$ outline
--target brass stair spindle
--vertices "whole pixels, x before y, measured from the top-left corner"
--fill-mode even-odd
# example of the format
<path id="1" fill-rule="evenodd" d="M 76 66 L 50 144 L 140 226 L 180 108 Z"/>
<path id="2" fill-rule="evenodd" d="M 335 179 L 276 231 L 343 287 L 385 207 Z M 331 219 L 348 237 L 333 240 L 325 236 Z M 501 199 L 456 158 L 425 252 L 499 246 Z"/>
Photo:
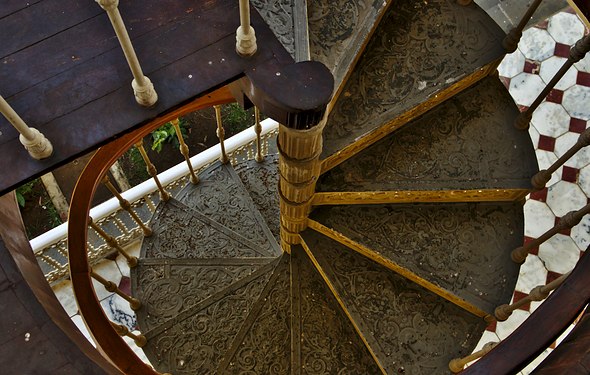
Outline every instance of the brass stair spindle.
<path id="1" fill-rule="evenodd" d="M 468 363 L 478 359 L 490 352 L 493 348 L 499 344 L 499 342 L 490 342 L 485 344 L 482 349 L 467 356 L 463 358 L 458 358 L 454 359 L 449 362 L 449 368 L 451 372 L 456 373 L 461 372 Z"/>
<path id="2" fill-rule="evenodd" d="M 157 175 L 157 171 L 155 167 L 151 162 L 143 145 L 143 140 L 141 140 L 135 144 L 135 148 L 136 147 L 140 153 L 146 165 L 147 171 L 154 180 L 157 186 L 160 193 L 160 198 L 164 201 L 168 201 L 171 197 L 169 193 L 165 190 L 160 181 Z"/>
<path id="3" fill-rule="evenodd" d="M 519 23 L 515 28 L 511 29 L 504 39 L 502 45 L 507 54 L 516 51 L 519 42 L 522 36 L 523 31 L 530 19 L 537 9 L 541 2 L 541 0 L 535 0 L 529 7 L 521 19 Z"/>
<path id="4" fill-rule="evenodd" d="M 509 318 L 513 311 L 532 301 L 539 301 L 543 300 L 549 296 L 549 293 L 561 285 L 571 272 L 564 274 L 546 285 L 541 285 L 534 288 L 531 291 L 527 296 L 512 304 L 511 305 L 505 304 L 498 306 L 493 313 L 498 321 L 504 321 Z"/>
<path id="5" fill-rule="evenodd" d="M 98 274 L 91 268 L 90 273 L 91 277 L 104 286 L 107 291 L 111 293 L 115 293 L 116 294 L 127 301 L 130 305 L 131 309 L 135 311 L 139 310 L 141 307 L 141 302 L 137 299 L 128 295 L 121 291 L 115 283 L 107 280 Z"/>
<path id="6" fill-rule="evenodd" d="M 255 160 L 260 163 L 264 160 L 264 158 L 262 154 L 262 142 L 261 137 L 262 127 L 260 123 L 260 113 L 258 107 L 255 107 L 255 123 L 254 128 L 256 135 L 256 143 L 257 149 L 256 153 Z"/>
<path id="7" fill-rule="evenodd" d="M 220 142 L 221 152 L 220 161 L 224 164 L 226 164 L 230 161 L 226 153 L 224 142 L 225 136 L 225 131 L 223 127 L 222 121 L 221 110 L 221 105 L 215 105 L 214 107 L 216 115 L 217 129 L 216 133 L 218 137 Z"/>
<path id="8" fill-rule="evenodd" d="M 581 39 L 570 49 L 569 56 L 562 66 L 529 107 L 526 111 L 520 113 L 515 122 L 515 127 L 522 130 L 528 129 L 533 113 L 543 101 L 549 93 L 567 72 L 571 67 L 574 64 L 580 61 L 590 50 L 590 34 L 585 36 Z"/>
<path id="9" fill-rule="evenodd" d="M 176 133 L 177 137 L 179 141 L 179 149 L 185 160 L 189 169 L 190 175 L 190 182 L 193 184 L 197 184 L 199 181 L 199 179 L 195 172 L 190 160 L 189 149 L 185 141 L 181 131 L 179 118 L 171 121 Z"/>
<path id="10" fill-rule="evenodd" d="M 125 336 L 131 338 L 135 343 L 138 347 L 142 347 L 146 345 L 147 343 L 147 339 L 144 335 L 140 334 L 138 335 L 134 334 L 130 331 L 128 327 L 116 323 L 111 321 L 110 323 L 117 333 L 121 336 Z"/>
<path id="11" fill-rule="evenodd" d="M 124 199 L 114 185 L 113 185 L 108 176 L 103 177 L 103 182 L 105 185 L 117 199 L 121 207 L 126 211 L 127 211 L 134 221 L 139 225 L 143 232 L 144 236 L 148 237 L 152 235 L 152 230 L 146 225 L 144 223 L 133 209 L 131 205 L 128 200 Z"/>
<path id="12" fill-rule="evenodd" d="M 236 31 L 236 51 L 239 55 L 244 57 L 251 56 L 256 53 L 257 49 L 255 31 L 250 22 L 250 7 L 249 0 L 239 0 L 240 24 Z"/>
<path id="13" fill-rule="evenodd" d="M 115 249 L 122 255 L 126 258 L 128 265 L 132 268 L 137 266 L 138 261 L 136 257 L 130 255 L 120 246 L 118 242 L 115 238 L 104 231 L 101 227 L 97 225 L 91 217 L 89 217 L 89 224 L 105 241 L 108 245 Z"/>
<path id="14" fill-rule="evenodd" d="M 540 245 L 556 234 L 565 229 L 569 229 L 578 224 L 584 216 L 590 212 L 590 203 L 579 210 L 569 212 L 560 219 L 559 223 L 539 237 L 518 248 L 514 249 L 511 253 L 511 259 L 517 263 L 523 263 L 531 250 L 532 249 Z"/>

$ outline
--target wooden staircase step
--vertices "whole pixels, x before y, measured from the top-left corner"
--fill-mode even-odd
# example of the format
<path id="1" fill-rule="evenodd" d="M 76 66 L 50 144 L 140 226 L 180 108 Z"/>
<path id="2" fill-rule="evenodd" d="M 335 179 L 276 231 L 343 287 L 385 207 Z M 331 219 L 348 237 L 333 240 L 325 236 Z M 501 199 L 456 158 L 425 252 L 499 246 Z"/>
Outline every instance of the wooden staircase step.
<path id="1" fill-rule="evenodd" d="M 317 229 L 368 257 L 480 316 L 492 315 L 496 306 L 510 301 L 519 274 L 519 266 L 510 260 L 510 250 L 522 245 L 524 225 L 522 206 L 518 203 L 458 203 L 418 204 L 327 206 L 316 209 L 311 216 L 312 220 L 321 224 L 322 228 L 312 223 L 310 227 Z"/>
<path id="2" fill-rule="evenodd" d="M 494 70 L 504 54 L 501 44 L 505 34 L 490 17 L 474 3 L 467 6 L 458 5 L 456 0 L 435 0 L 419 2 L 412 0 L 397 0 L 387 11 L 368 44 L 363 55 L 351 74 L 329 117 L 324 133 L 323 171 L 330 169 L 407 122 L 420 115 L 481 79 Z"/>
<path id="3" fill-rule="evenodd" d="M 231 165 L 227 165 L 217 162 L 200 174 L 201 181 L 197 185 L 188 184 L 178 195 L 178 200 L 207 217 L 239 234 L 259 247 L 261 251 L 277 256 L 281 254 L 280 248 L 245 187 Z"/>
<path id="4" fill-rule="evenodd" d="M 439 374 L 448 372 L 448 364 L 451 359 L 464 356 L 471 353 L 487 323 L 482 319 L 475 316 L 431 292 L 337 242 L 315 231 L 307 230 L 302 234 L 304 245 L 344 309 L 378 361 L 388 374 L 404 373 L 413 374 Z"/>
<path id="5" fill-rule="evenodd" d="M 330 201 L 334 204 L 370 203 L 371 197 L 384 200 L 388 194 L 391 200 L 421 201 L 513 200 L 523 198 L 532 187 L 529 179 L 538 171 L 533 145 L 527 132 L 516 129 L 513 125 L 519 111 L 503 84 L 495 76 L 490 76 L 389 135 L 323 175 L 317 186 L 319 196 L 315 198 L 325 204 Z"/>

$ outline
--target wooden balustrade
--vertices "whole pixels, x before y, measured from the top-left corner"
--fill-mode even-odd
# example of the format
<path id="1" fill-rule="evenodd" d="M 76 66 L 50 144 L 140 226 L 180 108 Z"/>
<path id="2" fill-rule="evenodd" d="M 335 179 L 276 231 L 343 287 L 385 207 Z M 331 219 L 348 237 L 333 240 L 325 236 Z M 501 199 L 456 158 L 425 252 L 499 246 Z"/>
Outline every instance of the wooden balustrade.
<path id="1" fill-rule="evenodd" d="M 239 0 L 240 20 L 240 25 L 236 31 L 236 52 L 240 55 L 245 57 L 254 55 L 257 50 L 255 31 L 251 25 L 250 20 L 250 7 L 249 0 Z"/>
<path id="2" fill-rule="evenodd" d="M 522 36 L 523 31 L 525 27 L 539 6 L 542 0 L 534 0 L 527 10 L 524 15 L 521 19 L 518 25 L 509 32 L 504 39 L 502 45 L 506 52 L 509 53 L 516 51 L 519 42 Z"/>
<path id="3" fill-rule="evenodd" d="M 533 288 L 529 294 L 523 298 L 510 305 L 504 304 L 497 307 L 493 313 L 498 321 L 504 321 L 508 319 L 512 313 L 512 312 L 528 303 L 532 301 L 540 301 L 545 299 L 549 296 L 550 292 L 554 290 L 561 285 L 571 272 L 568 272 L 549 283 L 545 285 L 541 285 Z"/>
<path id="4" fill-rule="evenodd" d="M 255 160 L 260 163 L 264 160 L 264 158 L 262 154 L 262 144 L 261 137 L 262 127 L 260 121 L 260 112 L 258 108 L 259 107 L 255 107 L 255 123 L 254 128 L 256 135 L 256 151 Z"/>
<path id="5" fill-rule="evenodd" d="M 149 79 L 145 76 L 143 72 L 129 36 L 118 8 L 119 0 L 95 0 L 107 13 L 120 44 L 134 78 L 132 84 L 136 100 L 141 105 L 147 107 L 153 106 L 157 102 L 158 97 L 153 85 Z"/>
<path id="6" fill-rule="evenodd" d="M 144 236 L 148 237 L 152 235 L 152 231 L 141 219 L 133 209 L 129 201 L 123 198 L 119 192 L 110 180 L 108 176 L 104 175 L 103 182 L 105 185 L 117 199 L 122 209 L 124 209 L 139 226 L 142 229 Z"/>
<path id="7" fill-rule="evenodd" d="M 584 216 L 590 212 L 590 203 L 577 211 L 572 211 L 563 216 L 559 221 L 559 223 L 539 237 L 512 251 L 511 256 L 512 260 L 517 263 L 523 263 L 531 250 L 532 249 L 540 245 L 556 234 L 565 229 L 569 229 L 578 224 Z"/>
<path id="8" fill-rule="evenodd" d="M 137 311 L 142 306 L 141 302 L 137 299 L 126 294 L 118 288 L 118 287 L 114 282 L 107 280 L 101 276 L 97 273 L 91 268 L 90 271 L 90 276 L 98 282 L 103 285 L 108 292 L 117 294 L 119 296 L 124 299 L 129 303 L 132 310 Z"/>
<path id="9" fill-rule="evenodd" d="M 480 358 L 491 351 L 494 347 L 498 345 L 498 342 L 490 342 L 485 344 L 482 349 L 467 356 L 463 358 L 458 358 L 454 359 L 449 362 L 449 368 L 453 373 L 457 373 L 461 372 L 468 363 Z"/>
<path id="10" fill-rule="evenodd" d="M 189 149 L 184 139 L 180 126 L 180 122 L 178 118 L 171 121 L 176 133 L 177 137 L 179 141 L 179 149 L 185 160 L 187 164 L 189 171 L 190 176 L 189 179 L 192 184 L 197 184 L 199 181 L 199 179 L 195 172 L 190 160 Z"/>
<path id="11" fill-rule="evenodd" d="M 26 125 L 24 121 L 6 101 L 1 95 L 0 98 L 0 112 L 13 126 L 20 134 L 19 139 L 21 143 L 31 156 L 35 159 L 39 160 L 44 159 L 52 155 L 53 151 L 53 147 L 49 140 L 39 131 Z"/>
<path id="12" fill-rule="evenodd" d="M 574 64 L 580 61 L 590 50 L 590 34 L 580 39 L 570 50 L 568 59 L 564 63 L 551 80 L 544 88 L 531 105 L 524 112 L 520 113 L 515 122 L 515 127 L 524 130 L 528 129 L 533 113 L 543 101 L 550 92 L 572 66 Z"/>
<path id="13" fill-rule="evenodd" d="M 164 201 L 168 201 L 171 197 L 169 193 L 165 190 L 160 181 L 157 174 L 157 170 L 149 158 L 145 149 L 143 145 L 143 140 L 141 140 L 135 144 L 136 149 L 139 151 L 146 165 L 147 171 L 154 180 L 156 184 L 160 194 L 160 198 Z"/>
<path id="14" fill-rule="evenodd" d="M 129 266 L 133 268 L 133 267 L 137 266 L 138 260 L 136 257 L 130 255 L 123 249 L 115 238 L 104 231 L 100 226 L 95 223 L 91 217 L 88 218 L 89 226 L 94 230 L 102 237 L 109 246 L 117 250 L 117 252 L 125 257 Z"/>
<path id="15" fill-rule="evenodd" d="M 225 131 L 223 127 L 221 111 L 221 105 L 215 105 L 214 107 L 216 115 L 217 129 L 216 133 L 220 141 L 221 155 L 219 159 L 223 164 L 228 164 L 229 160 L 225 147 Z"/>
<path id="16" fill-rule="evenodd" d="M 131 338 L 135 343 L 138 347 L 142 347 L 146 345 L 147 343 L 147 338 L 143 335 L 141 334 L 137 335 L 131 332 L 126 326 L 111 322 L 111 325 L 120 336 L 125 336 Z"/>

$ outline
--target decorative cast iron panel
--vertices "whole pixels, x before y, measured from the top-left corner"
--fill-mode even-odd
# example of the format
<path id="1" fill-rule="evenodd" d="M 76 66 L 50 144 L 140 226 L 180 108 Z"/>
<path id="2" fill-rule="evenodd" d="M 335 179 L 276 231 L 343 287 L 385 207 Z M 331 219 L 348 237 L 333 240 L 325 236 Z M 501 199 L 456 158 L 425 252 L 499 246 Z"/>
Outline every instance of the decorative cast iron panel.
<path id="1" fill-rule="evenodd" d="M 278 242 L 280 241 L 280 218 L 278 188 L 279 179 L 278 164 L 278 155 L 267 155 L 262 163 L 258 163 L 252 160 L 238 164 L 235 169 L 249 193 L 251 198 Z"/>
<path id="2" fill-rule="evenodd" d="M 518 203 L 458 203 L 454 204 L 409 204 L 366 206 L 345 206 L 323 207 L 313 213 L 312 218 L 344 235 L 374 252 L 414 273 L 419 277 L 437 285 L 492 315 L 495 306 L 509 302 L 518 276 L 519 266 L 510 260 L 509 252 L 522 244 L 523 224 L 522 206 Z"/>
<path id="3" fill-rule="evenodd" d="M 302 236 L 339 295 L 347 310 L 361 331 L 372 351 L 389 374 L 401 373 L 414 374 L 439 374 L 448 372 L 448 364 L 451 359 L 464 356 L 471 353 L 486 325 L 484 320 L 473 315 L 399 275 L 340 244 L 316 232 L 308 230 Z"/>
<path id="4" fill-rule="evenodd" d="M 530 179 L 538 170 L 534 150 L 528 133 L 520 131 L 512 125 L 519 112 L 508 92 L 496 77 L 491 76 L 485 79 L 366 149 L 325 174 L 318 185 L 318 191 L 376 191 L 399 190 L 446 190 L 530 188 Z"/>
<path id="5" fill-rule="evenodd" d="M 428 100 L 436 100 L 435 95 L 444 89 L 457 84 L 485 65 L 501 57 L 504 53 L 500 45 L 504 34 L 494 21 L 474 3 L 467 6 L 458 5 L 456 0 L 433 0 L 427 1 L 399 0 L 389 7 L 346 84 L 329 118 L 324 135 L 325 140 L 322 158 L 326 158 L 359 138 L 407 112 Z"/>
<path id="6" fill-rule="evenodd" d="M 257 10 L 287 51 L 293 56 L 295 56 L 295 48 L 293 14 L 293 0 L 252 0 L 252 4 Z"/>
<path id="7" fill-rule="evenodd" d="M 178 195 L 179 200 L 197 211 L 246 238 L 268 254 L 280 255 L 281 251 L 276 241 L 273 237 L 264 220 L 256 208 L 243 184 L 231 166 L 218 162 L 200 174 L 201 182 L 196 185 L 189 184 Z"/>
<path id="8" fill-rule="evenodd" d="M 293 284 L 293 293 L 298 293 L 300 306 L 298 306 L 300 321 L 293 324 L 299 324 L 300 336 L 293 341 L 300 341 L 300 358 L 294 360 L 301 364 L 301 374 L 377 374 L 381 372 L 374 360 L 336 300 L 332 295 L 314 266 L 301 247 L 294 247 L 292 252 Z"/>

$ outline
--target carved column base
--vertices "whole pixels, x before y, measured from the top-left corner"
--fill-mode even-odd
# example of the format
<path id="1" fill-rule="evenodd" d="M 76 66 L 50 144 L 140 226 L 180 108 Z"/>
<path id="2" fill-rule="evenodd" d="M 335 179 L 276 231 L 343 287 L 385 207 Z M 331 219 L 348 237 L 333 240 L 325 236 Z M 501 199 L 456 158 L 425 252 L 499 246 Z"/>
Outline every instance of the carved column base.
<path id="1" fill-rule="evenodd" d="M 132 82 L 132 86 L 137 103 L 145 107 L 150 107 L 154 105 L 158 100 L 158 96 L 150 79 L 144 76 L 144 85 L 140 86 L 135 79 Z"/>
<path id="2" fill-rule="evenodd" d="M 250 26 L 248 26 L 248 30 L 245 30 L 241 25 L 236 31 L 236 51 L 239 55 L 244 57 L 251 56 L 255 54 L 257 50 L 256 38 L 254 29 Z"/>
<path id="3" fill-rule="evenodd" d="M 40 132 L 34 128 L 29 128 L 33 135 L 32 139 L 25 138 L 22 134 L 19 137 L 20 142 L 34 159 L 40 160 L 48 157 L 52 155 L 53 151 L 53 147 L 49 140 Z"/>

